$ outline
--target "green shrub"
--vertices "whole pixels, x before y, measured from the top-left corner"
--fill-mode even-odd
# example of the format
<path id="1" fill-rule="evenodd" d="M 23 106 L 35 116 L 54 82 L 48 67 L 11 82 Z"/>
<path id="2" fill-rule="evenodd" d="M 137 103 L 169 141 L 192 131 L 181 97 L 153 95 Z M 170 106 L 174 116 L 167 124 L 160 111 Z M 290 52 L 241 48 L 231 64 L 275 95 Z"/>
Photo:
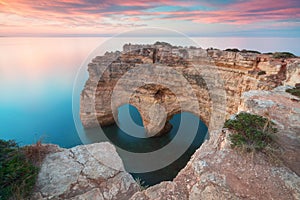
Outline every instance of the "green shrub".
<path id="1" fill-rule="evenodd" d="M 273 58 L 278 58 L 276 59 L 283 58 L 295 58 L 297 57 L 293 54 L 289 52 L 277 52 L 273 53 Z"/>
<path id="2" fill-rule="evenodd" d="M 243 53 L 252 53 L 261 54 L 261 52 L 254 50 L 250 50 L 244 49 L 240 51 Z"/>
<path id="3" fill-rule="evenodd" d="M 253 50 L 248 50 L 246 49 L 240 50 L 236 48 L 228 48 L 223 51 L 234 52 L 249 53 L 254 53 L 261 54 L 261 52 Z"/>
<path id="4" fill-rule="evenodd" d="M 223 51 L 234 52 L 240 52 L 240 50 L 236 48 L 228 48 Z"/>
<path id="5" fill-rule="evenodd" d="M 229 129 L 233 131 L 233 134 L 228 135 L 230 140 L 232 148 L 236 147 L 251 152 L 256 150 L 260 151 L 270 145 L 273 141 L 273 133 L 277 132 L 277 129 L 273 127 L 274 124 L 268 119 L 264 118 L 264 117 L 247 113 L 240 113 L 234 119 L 230 119 L 225 122 L 224 127 Z"/>
<path id="6" fill-rule="evenodd" d="M 293 88 L 292 89 L 288 89 L 285 91 L 295 96 L 300 97 L 300 88 Z"/>
<path id="7" fill-rule="evenodd" d="M 266 71 L 262 71 L 262 70 L 258 72 L 257 75 L 265 75 L 266 73 Z"/>
<path id="8" fill-rule="evenodd" d="M 8 141 L 0 140 L 0 200 L 11 199 L 23 199 L 29 196 L 35 184 L 36 179 L 38 172 L 38 168 L 28 161 L 23 152 L 19 147 L 14 141 Z"/>
<path id="9" fill-rule="evenodd" d="M 272 52 L 269 52 L 265 53 L 262 54 L 266 55 L 273 55 L 273 53 Z"/>

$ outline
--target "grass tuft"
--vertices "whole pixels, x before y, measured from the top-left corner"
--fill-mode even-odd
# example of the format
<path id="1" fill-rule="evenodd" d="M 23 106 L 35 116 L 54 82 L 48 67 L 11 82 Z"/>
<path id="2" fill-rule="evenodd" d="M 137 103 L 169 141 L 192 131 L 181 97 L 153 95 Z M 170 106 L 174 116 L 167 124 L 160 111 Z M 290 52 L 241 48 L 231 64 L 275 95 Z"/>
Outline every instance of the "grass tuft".
<path id="1" fill-rule="evenodd" d="M 26 199 L 31 193 L 35 184 L 36 179 L 38 172 L 38 167 L 37 167 L 29 161 L 22 150 L 15 141 L 10 140 L 8 141 L 0 140 L 0 200 L 13 199 Z"/>
<path id="2" fill-rule="evenodd" d="M 135 180 L 138 185 L 140 189 L 140 191 L 146 190 L 149 186 L 150 185 L 145 185 L 145 181 L 144 181 L 138 177 L 138 178 L 135 179 Z"/>

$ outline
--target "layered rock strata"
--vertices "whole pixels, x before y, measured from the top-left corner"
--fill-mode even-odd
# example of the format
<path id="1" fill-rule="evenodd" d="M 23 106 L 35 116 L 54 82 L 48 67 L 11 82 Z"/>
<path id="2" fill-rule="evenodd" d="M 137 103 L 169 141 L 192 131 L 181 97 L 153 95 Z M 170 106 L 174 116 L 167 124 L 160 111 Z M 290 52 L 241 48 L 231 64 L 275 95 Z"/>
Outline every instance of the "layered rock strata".
<path id="1" fill-rule="evenodd" d="M 147 135 L 152 136 L 162 134 L 163 130 L 168 130 L 168 121 L 174 114 L 185 111 L 193 113 L 199 117 L 208 127 L 210 132 L 220 129 L 225 119 L 238 110 L 242 93 L 250 90 L 271 89 L 282 84 L 294 84 L 297 80 L 298 75 L 292 73 L 299 68 L 299 59 L 276 59 L 269 55 L 246 52 L 232 52 L 213 49 L 204 49 L 192 47 L 188 48 L 178 47 L 165 43 L 157 43 L 153 45 L 124 45 L 122 52 L 114 52 L 95 57 L 88 66 L 89 76 L 80 98 L 80 117 L 85 128 L 107 125 L 117 122 L 118 107 L 128 103 L 136 107 L 140 113 Z"/>

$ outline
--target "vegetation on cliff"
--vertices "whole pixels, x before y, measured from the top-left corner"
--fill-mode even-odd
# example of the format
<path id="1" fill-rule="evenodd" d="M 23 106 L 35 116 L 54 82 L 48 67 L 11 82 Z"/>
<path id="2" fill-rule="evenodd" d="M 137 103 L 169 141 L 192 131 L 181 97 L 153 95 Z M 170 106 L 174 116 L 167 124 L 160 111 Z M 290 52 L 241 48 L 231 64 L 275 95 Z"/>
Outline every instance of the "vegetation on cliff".
<path id="1" fill-rule="evenodd" d="M 293 54 L 289 52 L 276 52 L 272 54 L 273 56 L 273 58 L 277 58 L 277 59 L 281 58 L 285 59 L 286 58 L 295 58 L 297 57 Z"/>
<path id="2" fill-rule="evenodd" d="M 264 53 L 265 55 L 269 55 L 276 59 L 284 59 L 291 58 L 295 58 L 298 57 L 293 54 L 289 52 L 277 52 L 271 53 L 273 52 L 267 52 L 269 53 Z M 223 51 L 232 52 L 248 53 L 252 53 L 261 54 L 261 52 L 254 50 L 248 50 L 246 49 L 240 50 L 236 48 L 228 48 Z"/>
<path id="3" fill-rule="evenodd" d="M 288 89 L 285 91 L 295 96 L 300 97 L 300 87 L 295 87 L 297 88 Z"/>
<path id="4" fill-rule="evenodd" d="M 11 199 L 24 199 L 31 194 L 31 192 L 35 184 L 36 179 L 38 172 L 38 167 L 33 164 L 25 155 L 24 149 L 20 148 L 16 142 L 11 140 L 8 141 L 0 140 L 0 200 Z"/>
<path id="5" fill-rule="evenodd" d="M 278 130 L 272 126 L 275 125 L 270 120 L 261 116 L 255 115 L 248 113 L 239 113 L 234 119 L 230 119 L 225 122 L 224 127 L 229 129 L 233 131 L 233 134 L 230 135 L 229 138 L 231 142 L 231 146 L 234 148 L 236 147 L 249 152 L 252 152 L 256 150 L 260 151 L 264 149 L 268 146 L 270 146 L 273 141 L 273 134 Z"/>
<path id="6" fill-rule="evenodd" d="M 140 191 L 146 190 L 149 186 L 150 185 L 146 185 L 145 181 L 144 181 L 140 178 L 136 178 L 135 180 L 138 185 L 140 189 Z"/>
<path id="7" fill-rule="evenodd" d="M 254 53 L 261 54 L 261 52 L 253 50 L 248 50 L 246 49 L 240 50 L 236 48 L 228 48 L 223 51 L 234 52 L 249 53 Z"/>

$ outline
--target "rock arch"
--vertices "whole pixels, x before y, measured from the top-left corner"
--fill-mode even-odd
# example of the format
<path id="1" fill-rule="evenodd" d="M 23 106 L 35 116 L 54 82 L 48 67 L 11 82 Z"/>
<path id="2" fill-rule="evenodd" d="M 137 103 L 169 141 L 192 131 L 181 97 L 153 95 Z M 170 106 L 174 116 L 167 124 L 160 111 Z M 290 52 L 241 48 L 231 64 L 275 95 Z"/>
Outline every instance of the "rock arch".
<path id="1" fill-rule="evenodd" d="M 124 45 L 123 52 L 106 53 L 105 55 L 94 58 L 88 66 L 89 78 L 81 95 L 80 110 L 80 116 L 84 127 L 90 127 L 115 123 L 116 114 L 118 106 L 129 103 L 135 106 L 140 113 L 148 136 L 158 135 L 167 130 L 169 125 L 168 121 L 175 114 L 179 112 L 191 112 L 200 118 L 207 126 L 210 132 L 220 128 L 226 118 L 237 111 L 242 92 L 257 89 L 270 89 L 281 83 L 276 73 L 278 63 L 265 56 L 256 53 L 238 52 L 230 52 L 213 49 L 189 48 L 181 48 L 169 45 L 158 44 L 154 45 Z M 260 77 L 256 72 L 260 72 L 259 66 L 272 69 Z M 269 77 L 276 81 L 270 82 Z"/>

